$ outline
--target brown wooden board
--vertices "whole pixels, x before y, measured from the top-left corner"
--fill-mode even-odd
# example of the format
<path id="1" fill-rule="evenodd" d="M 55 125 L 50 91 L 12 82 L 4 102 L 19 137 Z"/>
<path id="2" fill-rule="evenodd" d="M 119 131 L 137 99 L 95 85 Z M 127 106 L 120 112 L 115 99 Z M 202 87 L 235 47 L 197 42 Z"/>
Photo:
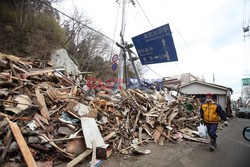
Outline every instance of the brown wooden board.
<path id="1" fill-rule="evenodd" d="M 24 139 L 22 134 L 17 124 L 12 122 L 12 121 L 8 120 L 10 121 L 8 121 L 12 132 L 20 149 L 26 163 L 28 167 L 37 167 L 37 165 L 31 153 L 27 144 Z"/>

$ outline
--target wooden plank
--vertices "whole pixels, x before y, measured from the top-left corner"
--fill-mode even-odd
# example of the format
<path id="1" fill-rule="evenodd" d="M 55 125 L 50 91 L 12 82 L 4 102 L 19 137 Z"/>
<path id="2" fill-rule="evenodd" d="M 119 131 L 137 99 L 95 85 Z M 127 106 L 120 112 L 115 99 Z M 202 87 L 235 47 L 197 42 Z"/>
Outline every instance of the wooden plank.
<path id="1" fill-rule="evenodd" d="M 83 160 L 85 158 L 92 153 L 92 150 L 87 150 L 85 151 L 74 159 L 68 163 L 67 163 L 66 167 L 73 167 Z"/>
<path id="2" fill-rule="evenodd" d="M 75 139 L 67 141 L 66 150 L 69 153 L 71 153 L 77 156 L 81 154 L 82 153 L 87 150 L 86 147 L 85 142 L 83 138 L 79 138 L 81 139 Z"/>
<path id="3" fill-rule="evenodd" d="M 168 119 L 168 126 L 171 127 L 171 119 Z M 171 130 L 169 128 L 168 131 L 168 136 L 167 134 L 169 140 L 170 137 L 170 134 Z"/>
<path id="4" fill-rule="evenodd" d="M 11 120 L 21 120 L 26 121 L 31 120 L 34 118 L 28 117 L 23 117 L 11 116 L 4 113 L 1 113 L 0 111 L 0 117 L 6 117 L 10 119 Z"/>
<path id="5" fill-rule="evenodd" d="M 24 139 L 24 137 L 23 137 L 21 132 L 17 124 L 12 122 L 13 121 L 8 120 L 11 130 L 17 142 L 23 156 L 26 163 L 28 167 L 37 167 L 37 165 L 31 153 L 27 144 Z"/>
<path id="6" fill-rule="evenodd" d="M 141 113 L 141 111 L 138 111 L 136 118 L 136 119 L 133 126 L 132 133 L 134 132 L 137 126 L 137 125 L 139 118 L 139 117 Z"/>
<path id="7" fill-rule="evenodd" d="M 40 120 L 46 124 L 46 125 L 50 125 L 49 124 L 48 120 L 39 114 L 37 113 L 35 113 L 35 117 L 38 117 L 39 119 Z"/>
<path id="8" fill-rule="evenodd" d="M 29 71 L 29 75 L 32 76 L 38 75 L 46 73 L 51 73 L 55 71 L 55 68 L 53 67 L 46 67 L 42 69 L 34 69 L 34 68 Z"/>
<path id="9" fill-rule="evenodd" d="M 92 153 L 93 151 L 92 155 L 91 166 L 89 167 L 95 167 L 96 159 L 96 145 L 95 141 L 92 141 L 92 146 L 93 148 Z"/>
<path id="10" fill-rule="evenodd" d="M 142 132 L 143 128 L 141 127 L 139 127 L 139 142 L 142 142 Z"/>
<path id="11" fill-rule="evenodd" d="M 67 164 L 66 167 L 73 167 L 79 163 L 89 155 L 92 153 L 92 150 L 87 150 L 85 151 L 74 159 Z M 104 141 L 106 141 L 110 139 L 110 138 L 114 136 L 112 135 L 108 134 L 110 135 L 108 135 L 104 137 Z"/>
<path id="12" fill-rule="evenodd" d="M 106 141 L 110 139 L 111 138 L 117 134 L 115 133 L 117 132 L 113 131 L 111 133 L 104 137 L 104 141 Z"/>
<path id="13" fill-rule="evenodd" d="M 162 146 L 163 146 L 165 141 L 165 137 L 163 136 L 161 136 L 159 140 L 159 145 Z"/>
<path id="14" fill-rule="evenodd" d="M 7 100 L 11 103 L 17 104 L 15 106 L 11 106 L 5 107 L 5 110 L 11 111 L 15 113 L 16 114 L 17 114 L 26 109 L 30 106 L 32 102 L 30 98 L 26 95 L 21 94 L 16 96 L 15 96 L 13 100 L 14 101 Z M 15 103 L 16 102 L 18 103 Z"/>
<path id="15" fill-rule="evenodd" d="M 162 126 L 158 126 L 157 128 L 156 126 L 156 129 L 152 137 L 153 138 L 155 143 L 158 143 L 159 141 L 159 139 L 163 130 L 163 127 Z"/>
<path id="16" fill-rule="evenodd" d="M 105 146 L 105 144 L 100 132 L 97 126 L 95 119 L 93 118 L 82 117 L 81 120 L 82 130 L 84 135 L 85 141 L 87 148 L 93 149 L 92 148 L 92 141 L 95 141 L 97 146 L 97 147 L 101 147 Z"/>
<path id="17" fill-rule="evenodd" d="M 17 77 L 17 73 L 13 66 L 12 62 L 10 61 L 9 60 L 9 65 L 14 76 Z"/>
<path id="18" fill-rule="evenodd" d="M 143 128 L 150 137 L 152 137 L 152 135 L 147 124 L 145 124 L 144 123 Z"/>
<path id="19" fill-rule="evenodd" d="M 38 106 L 38 107 L 41 106 L 37 99 L 36 95 L 31 92 L 29 88 L 25 86 L 24 88 L 23 86 L 23 89 L 24 93 L 30 97 L 34 104 Z"/>
<path id="20" fill-rule="evenodd" d="M 169 137 L 164 133 L 160 130 L 162 129 L 159 129 L 157 126 L 156 128 L 161 134 L 162 135 L 166 138 L 170 140 L 172 142 L 176 144 L 176 142 L 172 139 L 170 138 L 172 137 Z"/>
<path id="21" fill-rule="evenodd" d="M 188 140 L 195 141 L 201 143 L 209 144 L 208 143 L 210 142 L 206 139 L 200 138 L 194 138 L 188 135 L 183 134 L 183 137 Z"/>
<path id="22" fill-rule="evenodd" d="M 161 110 L 159 116 L 158 115 L 156 123 L 161 124 L 162 122 L 162 118 L 164 114 L 165 110 Z"/>
<path id="23" fill-rule="evenodd" d="M 38 88 L 36 88 L 35 91 L 37 98 L 37 99 L 41 106 L 40 109 L 41 115 L 48 120 L 50 119 L 49 113 L 45 102 L 44 96 L 43 96 Z"/>
<path id="24" fill-rule="evenodd" d="M 121 150 L 119 150 L 120 153 L 131 148 L 136 147 L 133 145 L 130 146 Z M 149 138 L 144 140 L 140 143 L 139 141 L 138 144 L 138 145 L 144 143 L 145 142 L 149 142 L 147 141 L 151 139 Z"/>
<path id="25" fill-rule="evenodd" d="M 38 134 L 41 136 L 46 140 L 50 143 L 49 144 L 56 148 L 57 150 L 65 154 L 66 155 L 68 156 L 66 157 L 73 159 L 74 156 L 75 155 L 67 152 L 63 149 L 62 149 L 59 147 L 45 135 L 43 134 Z"/>
<path id="26" fill-rule="evenodd" d="M 4 160 L 5 157 L 8 151 L 13 137 L 10 130 L 9 130 L 6 136 L 5 137 L 5 146 L 2 152 L 0 159 L 0 164 L 3 164 Z"/>
<path id="27" fill-rule="evenodd" d="M 120 137 L 119 143 L 117 147 L 117 150 L 121 151 L 119 150 L 121 150 L 122 140 L 123 142 L 123 137 Z"/>

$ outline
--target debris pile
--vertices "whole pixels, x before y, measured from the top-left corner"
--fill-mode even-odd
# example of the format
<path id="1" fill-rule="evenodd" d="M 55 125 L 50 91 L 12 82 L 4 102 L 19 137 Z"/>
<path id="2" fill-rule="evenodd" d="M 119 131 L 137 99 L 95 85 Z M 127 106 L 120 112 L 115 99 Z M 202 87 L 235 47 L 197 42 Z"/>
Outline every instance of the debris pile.
<path id="1" fill-rule="evenodd" d="M 111 155 L 112 151 L 116 151 L 125 154 L 133 153 L 138 154 L 145 154 L 150 153 L 150 150 L 142 150 L 137 147 L 144 143 L 153 142 L 163 146 L 166 141 L 176 143 L 184 139 L 200 142 L 208 142 L 204 139 L 200 138 L 196 128 L 199 123 L 199 118 L 198 109 L 200 105 L 198 100 L 193 97 L 180 96 L 175 90 L 176 96 L 174 96 L 172 91 L 165 89 L 157 92 L 155 89 L 145 90 L 132 89 L 126 90 L 98 89 L 95 94 L 89 95 L 79 79 L 70 77 L 59 67 L 53 67 L 49 61 L 23 59 L 13 56 L 0 53 L 0 141 L 1 145 L 0 150 L 0 164 L 8 162 L 25 162 L 27 166 L 36 166 L 39 162 L 49 166 L 53 166 L 55 162 L 60 163 L 67 163 L 67 166 L 74 166 L 83 160 L 92 153 L 92 159 L 91 164 L 99 163 L 96 159 L 106 159 Z"/>

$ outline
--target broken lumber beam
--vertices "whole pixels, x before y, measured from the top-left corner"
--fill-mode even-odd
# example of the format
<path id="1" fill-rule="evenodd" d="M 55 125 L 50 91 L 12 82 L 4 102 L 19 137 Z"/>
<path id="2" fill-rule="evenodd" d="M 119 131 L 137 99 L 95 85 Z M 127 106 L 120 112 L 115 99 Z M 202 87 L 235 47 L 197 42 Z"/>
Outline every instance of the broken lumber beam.
<path id="1" fill-rule="evenodd" d="M 139 127 L 139 142 L 142 142 L 142 132 L 143 128 L 141 127 Z"/>
<path id="2" fill-rule="evenodd" d="M 12 132 L 20 149 L 26 163 L 28 167 L 37 167 L 37 165 L 34 159 L 26 142 L 25 141 L 23 136 L 17 124 L 11 121 L 7 118 L 9 124 Z"/>
<path id="3" fill-rule="evenodd" d="M 10 130 L 9 130 L 5 138 L 5 144 L 6 142 L 4 150 L 2 152 L 0 159 L 0 164 L 3 164 L 4 160 L 5 157 L 8 151 L 13 137 Z"/>
<path id="4" fill-rule="evenodd" d="M 66 167 L 73 167 L 83 160 L 85 158 L 92 153 L 92 150 L 89 150 L 89 149 L 85 151 L 74 159 L 68 163 L 67 163 Z"/>
<path id="5" fill-rule="evenodd" d="M 16 104 L 25 105 L 33 107 L 40 107 L 37 105 L 30 104 L 18 102 L 9 100 L 6 100 L 0 99 L 0 103 L 1 102 L 13 103 Z"/>
<path id="6" fill-rule="evenodd" d="M 111 138 L 116 135 L 116 132 L 114 131 L 112 132 L 103 138 L 105 142 L 106 141 L 107 141 Z"/>
<path id="7" fill-rule="evenodd" d="M 168 126 L 171 127 L 171 119 L 168 119 Z M 167 134 L 169 140 L 170 137 L 170 134 L 171 130 L 169 128 L 168 131 L 168 136 Z"/>
<path id="8" fill-rule="evenodd" d="M 159 140 L 159 143 L 157 143 L 161 146 L 163 146 L 166 139 L 164 136 L 161 136 Z"/>
<path id="9" fill-rule="evenodd" d="M 93 151 L 92 155 L 91 166 L 89 167 L 95 167 L 96 159 L 96 147 L 97 149 L 95 141 L 93 139 L 92 144 L 92 149 L 93 147 L 92 153 Z"/>
<path id="10" fill-rule="evenodd" d="M 163 130 L 163 126 L 159 125 L 161 126 L 156 127 L 156 129 L 152 137 L 154 139 L 154 143 L 158 143 Z"/>
<path id="11" fill-rule="evenodd" d="M 53 67 L 46 67 L 42 69 L 34 69 L 34 68 L 29 71 L 29 76 L 32 76 L 39 75 L 47 73 L 51 73 L 55 71 L 55 68 Z"/>
<path id="12" fill-rule="evenodd" d="M 141 113 L 141 111 L 138 111 L 136 118 L 134 123 L 132 132 L 134 132 L 137 126 L 137 125 L 139 118 L 139 117 Z"/>
<path id="13" fill-rule="evenodd" d="M 74 156 L 74 155 L 67 152 L 59 147 L 52 141 L 44 134 L 38 134 L 41 136 L 46 140 L 50 143 L 49 144 L 56 148 L 56 149 L 62 153 L 65 153 L 63 154 L 67 155 L 67 157 L 72 159 Z"/>
<path id="14" fill-rule="evenodd" d="M 46 104 L 43 94 L 41 94 L 40 90 L 37 88 L 36 87 L 35 91 L 37 98 L 37 100 L 40 104 L 41 105 L 40 108 L 41 115 L 48 120 L 50 119 L 50 117 L 47 106 L 46 105 Z"/>
<path id="15" fill-rule="evenodd" d="M 201 138 L 194 138 L 188 135 L 183 134 L 183 137 L 188 140 L 199 142 L 199 143 L 203 143 L 207 144 L 210 142 L 208 140 Z"/>
<path id="16" fill-rule="evenodd" d="M 156 123 L 158 124 L 162 124 L 162 118 L 164 114 L 165 110 L 161 110 L 159 116 L 158 115 Z"/>
<path id="17" fill-rule="evenodd" d="M 92 153 L 92 150 L 89 149 L 85 151 L 81 154 L 68 163 L 67 163 L 66 167 L 73 167 L 79 163 L 89 155 Z M 106 141 L 113 137 L 115 134 L 116 133 L 112 133 L 112 135 L 110 134 L 104 137 L 104 141 Z"/>
<path id="18" fill-rule="evenodd" d="M 162 129 L 159 129 L 157 126 L 156 128 L 161 134 L 163 136 L 168 139 L 175 144 L 177 143 L 172 139 L 170 138 L 172 137 L 169 137 L 164 133 L 160 130 Z"/>
<path id="19" fill-rule="evenodd" d="M 136 146 L 132 145 L 119 151 L 120 153 L 131 148 L 135 147 Z M 151 139 L 149 138 L 142 141 L 143 142 L 138 142 L 138 145 L 148 141 L 149 140 Z"/>

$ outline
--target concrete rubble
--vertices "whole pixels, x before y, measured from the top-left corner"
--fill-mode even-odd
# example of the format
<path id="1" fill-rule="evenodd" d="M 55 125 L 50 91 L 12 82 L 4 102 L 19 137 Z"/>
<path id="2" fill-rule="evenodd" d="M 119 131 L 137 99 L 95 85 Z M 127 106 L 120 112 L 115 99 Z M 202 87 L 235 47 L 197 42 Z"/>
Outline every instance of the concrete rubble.
<path id="1" fill-rule="evenodd" d="M 167 142 L 177 143 L 186 140 L 207 143 L 207 139 L 200 138 L 197 129 L 200 121 L 199 116 L 199 108 L 200 104 L 197 98 L 186 96 L 168 88 L 157 91 L 151 87 L 152 92 L 136 89 L 120 90 L 108 89 L 96 89 L 94 94 L 90 97 L 86 92 L 86 82 L 78 82 L 76 77 L 69 77 L 62 67 L 53 67 L 50 61 L 23 59 L 15 56 L 0 54 L 0 141 L 1 145 L 0 150 L 0 164 L 17 163 L 24 163 L 28 166 L 54 166 L 55 164 L 66 163 L 66 166 L 74 166 L 85 161 L 92 155 L 90 165 L 93 166 L 98 163 L 100 159 L 107 159 L 111 154 L 115 152 L 123 154 L 136 154 L 145 155 L 151 152 L 140 147 L 150 142 L 162 145 Z"/>

